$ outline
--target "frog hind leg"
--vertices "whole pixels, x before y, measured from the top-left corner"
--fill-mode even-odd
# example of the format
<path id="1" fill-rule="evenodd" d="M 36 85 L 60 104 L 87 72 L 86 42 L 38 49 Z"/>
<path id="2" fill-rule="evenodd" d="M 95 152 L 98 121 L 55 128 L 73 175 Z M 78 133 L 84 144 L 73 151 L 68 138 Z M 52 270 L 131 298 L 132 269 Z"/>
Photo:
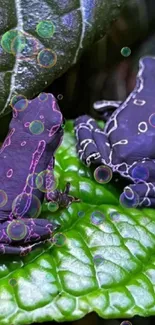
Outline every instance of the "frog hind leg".
<path id="1" fill-rule="evenodd" d="M 76 137 L 77 139 L 77 151 L 81 161 L 88 166 L 92 164 L 99 165 L 103 164 L 108 165 L 110 162 L 110 154 L 111 150 L 109 141 L 107 136 L 104 132 L 97 124 L 94 119 L 87 115 L 84 115 L 77 118 L 74 123 Z"/>
<path id="2" fill-rule="evenodd" d="M 125 187 L 123 192 L 120 198 L 121 202 L 122 200 L 128 205 L 132 207 L 132 203 L 133 203 L 133 207 L 155 207 L 155 161 L 153 160 L 149 160 L 147 161 L 139 162 L 130 167 L 129 172 L 130 178 L 132 179 L 134 184 L 129 185 Z"/>
<path id="3" fill-rule="evenodd" d="M 58 204 L 58 208 L 67 207 L 73 202 L 78 202 L 81 200 L 77 198 L 70 195 L 69 194 L 70 187 L 70 183 L 66 183 L 66 185 L 64 191 L 59 191 L 61 190 L 57 189 L 53 191 L 51 190 L 52 186 L 52 182 L 54 182 L 54 175 L 53 170 L 54 172 L 54 166 L 55 160 L 56 159 L 52 158 L 48 166 L 47 170 L 51 172 L 51 173 L 47 173 L 46 180 L 45 178 L 46 188 L 46 192 L 45 197 L 47 201 L 55 202 Z M 50 179 L 49 180 L 48 174 L 52 178 Z"/>
<path id="4" fill-rule="evenodd" d="M 107 121 L 115 110 L 120 107 L 120 106 L 122 103 L 122 101 L 116 101 L 100 100 L 102 101 L 98 101 L 93 104 L 93 107 L 95 110 L 99 115 L 102 119 L 103 121 Z"/>
<path id="5" fill-rule="evenodd" d="M 0 244 L 0 255 L 13 255 L 24 256 L 28 254 L 33 250 L 41 246 L 42 243 L 36 243 L 36 244 L 23 247 L 21 246 L 16 246 L 5 244 Z"/>
<path id="6" fill-rule="evenodd" d="M 52 239 L 53 233 L 57 228 L 61 225 L 55 222 L 51 222 L 45 219 L 30 219 L 22 218 L 20 219 L 15 219 L 11 221 L 7 221 L 0 224 L 0 254 L 25 255 L 29 253 L 32 250 L 36 248 L 43 243 L 47 241 Z"/>

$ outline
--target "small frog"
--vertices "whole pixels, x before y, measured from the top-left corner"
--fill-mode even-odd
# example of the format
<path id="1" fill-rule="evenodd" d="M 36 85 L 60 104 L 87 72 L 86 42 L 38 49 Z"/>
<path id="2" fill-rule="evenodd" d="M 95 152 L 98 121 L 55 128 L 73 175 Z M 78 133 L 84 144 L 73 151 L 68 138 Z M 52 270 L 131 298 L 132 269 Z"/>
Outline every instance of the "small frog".
<path id="1" fill-rule="evenodd" d="M 88 166 L 92 164 L 109 166 L 113 172 L 117 172 L 122 176 L 127 178 L 131 181 L 131 185 L 126 186 L 120 198 L 122 202 L 124 201 L 126 206 L 131 207 L 155 207 L 155 102 L 154 98 L 155 94 L 154 88 L 155 80 L 155 57 L 151 57 L 147 56 L 140 59 L 136 85 L 134 89 L 124 102 L 116 101 L 102 101 L 94 103 L 94 108 L 98 111 L 102 118 L 106 122 L 103 130 L 98 126 L 94 119 L 87 115 L 81 116 L 75 120 L 75 129 L 77 140 L 77 150 L 81 160 Z"/>
<path id="2" fill-rule="evenodd" d="M 10 123 L 10 130 L 0 150 L 0 254 L 10 254 L 25 255 L 33 249 L 37 247 L 43 242 L 48 240 L 52 240 L 53 231 L 57 229 L 60 225 L 55 222 L 50 222 L 49 220 L 37 218 L 41 210 L 41 204 L 45 197 L 47 201 L 56 201 L 60 207 L 68 206 L 73 201 L 79 200 L 69 195 L 69 184 L 67 184 L 65 191 L 61 193 L 58 189 L 54 190 L 54 178 L 53 174 L 54 164 L 54 153 L 62 141 L 64 121 L 56 100 L 52 94 L 41 93 L 38 97 L 32 100 L 28 100 L 20 95 L 13 98 L 11 105 L 13 109 L 13 117 Z"/>

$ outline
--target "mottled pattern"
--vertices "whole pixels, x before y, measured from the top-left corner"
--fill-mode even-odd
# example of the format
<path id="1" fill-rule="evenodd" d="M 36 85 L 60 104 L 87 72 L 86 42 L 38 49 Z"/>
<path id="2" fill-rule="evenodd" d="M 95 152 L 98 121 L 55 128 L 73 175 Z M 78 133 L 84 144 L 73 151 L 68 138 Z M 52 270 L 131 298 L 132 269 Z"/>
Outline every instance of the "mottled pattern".
<path id="1" fill-rule="evenodd" d="M 26 108 L 22 111 L 22 101 L 13 107 L 13 117 L 10 124 L 10 131 L 0 150 L 0 194 L 4 193 L 4 203 L 1 198 L 0 207 L 0 253 L 5 254 L 18 254 L 22 255 L 26 254 L 35 247 L 36 247 L 43 241 L 51 237 L 52 233 L 59 226 L 55 223 L 52 223 L 47 220 L 39 219 L 34 219 L 30 217 L 35 207 L 33 206 L 35 202 L 42 204 L 45 195 L 47 200 L 56 200 L 59 192 L 59 202 L 61 206 L 63 200 L 60 200 L 61 194 L 65 195 L 68 199 L 65 206 L 70 203 L 75 199 L 70 196 L 59 191 L 51 192 L 51 185 L 53 181 L 54 154 L 61 142 L 63 134 L 63 118 L 58 106 L 56 100 L 52 94 L 41 94 L 36 98 L 27 102 Z M 44 181 L 45 191 L 43 192 L 33 185 L 33 177 L 28 183 L 28 176 L 37 174 L 46 170 Z M 41 123 L 42 129 L 39 134 L 37 127 L 33 134 L 30 126 L 33 121 L 40 121 L 36 123 Z M 21 238 L 22 228 L 25 227 L 25 232 Z M 11 224 L 15 220 L 19 220 L 19 224 Z M 15 206 L 12 202 L 16 202 Z M 34 202 L 34 197 L 37 200 Z M 21 105 L 21 111 L 19 109 Z"/>
<path id="2" fill-rule="evenodd" d="M 137 77 L 137 82 L 135 88 L 124 102 L 106 101 L 101 101 L 94 104 L 94 107 L 106 122 L 104 131 L 98 126 L 94 119 L 86 115 L 78 117 L 75 122 L 75 129 L 77 140 L 77 149 L 81 160 L 88 166 L 92 164 L 100 165 L 104 164 L 109 166 L 113 172 L 119 172 L 124 177 L 130 179 L 132 184 L 124 189 L 124 194 L 128 189 L 132 194 L 137 193 L 139 197 L 139 201 L 138 206 L 155 206 L 155 124 L 155 102 L 154 98 L 155 72 L 155 57 L 143 57 L 139 63 L 139 71 Z M 142 177 L 135 177 L 135 172 L 136 168 L 141 172 L 145 171 L 145 178 L 143 173 Z"/>

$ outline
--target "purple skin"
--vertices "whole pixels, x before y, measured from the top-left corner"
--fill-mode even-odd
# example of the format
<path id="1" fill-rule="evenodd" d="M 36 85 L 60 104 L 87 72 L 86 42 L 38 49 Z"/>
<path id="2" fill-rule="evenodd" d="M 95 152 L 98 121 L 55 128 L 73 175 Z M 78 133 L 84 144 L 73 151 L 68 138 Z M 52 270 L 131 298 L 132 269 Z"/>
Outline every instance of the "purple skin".
<path id="1" fill-rule="evenodd" d="M 45 197 L 47 201 L 56 201 L 61 206 L 68 206 L 71 202 L 79 200 L 68 195 L 69 191 L 69 183 L 64 193 L 57 190 L 51 193 L 51 184 L 53 184 L 54 153 L 59 146 L 63 136 L 63 117 L 60 111 L 55 98 L 52 94 L 41 93 L 37 98 L 27 102 L 27 107 L 23 110 L 24 100 L 22 99 L 13 105 L 13 117 L 10 123 L 10 130 L 0 150 L 0 254 L 10 254 L 25 255 L 45 241 L 52 240 L 53 231 L 58 228 L 59 224 L 42 219 L 33 219 L 33 210 L 35 202 L 42 203 Z M 31 185 L 28 181 L 28 176 L 38 174 L 43 171 L 47 171 L 42 179 L 44 187 L 44 192 L 36 187 L 34 181 L 34 177 L 31 177 Z M 34 135 L 28 125 L 35 120 L 42 122 L 41 126 L 43 126 L 42 132 Z M 4 191 L 5 195 L 2 201 L 2 191 Z"/>
<path id="2" fill-rule="evenodd" d="M 75 120 L 75 129 L 77 140 L 77 149 L 80 159 L 88 166 L 94 164 L 98 166 L 103 164 L 109 166 L 113 172 L 117 172 L 122 176 L 128 178 L 132 184 L 125 187 L 121 197 L 130 203 L 130 207 L 135 207 L 134 198 L 138 198 L 135 206 L 144 207 L 155 207 L 155 145 L 155 106 L 154 93 L 155 75 L 154 71 L 155 67 L 155 57 L 142 57 L 139 62 L 139 71 L 137 77 L 137 82 L 135 88 L 123 103 L 118 101 L 102 101 L 94 103 L 94 108 L 98 111 L 102 119 L 106 122 L 104 131 L 98 126 L 94 119 L 87 115 L 81 116 Z"/>

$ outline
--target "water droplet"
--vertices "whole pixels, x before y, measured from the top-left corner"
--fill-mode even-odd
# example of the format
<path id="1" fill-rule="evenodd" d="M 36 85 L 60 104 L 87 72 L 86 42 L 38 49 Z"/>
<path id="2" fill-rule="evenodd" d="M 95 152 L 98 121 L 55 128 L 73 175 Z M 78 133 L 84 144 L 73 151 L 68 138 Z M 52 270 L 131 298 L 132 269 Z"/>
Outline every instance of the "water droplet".
<path id="1" fill-rule="evenodd" d="M 144 181 L 148 180 L 149 176 L 149 172 L 148 168 L 147 168 L 143 166 L 136 166 L 132 171 L 132 176 L 134 179 L 141 180 L 146 180 Z"/>
<path id="2" fill-rule="evenodd" d="M 91 216 L 91 221 L 94 225 L 98 225 L 103 224 L 104 220 L 105 222 L 105 218 L 104 214 L 99 211 L 94 211 Z"/>
<path id="3" fill-rule="evenodd" d="M 104 260 L 102 256 L 100 255 L 95 255 L 93 259 L 94 260 L 94 264 L 97 266 L 98 266 L 103 263 Z"/>
<path id="4" fill-rule="evenodd" d="M 107 166 L 102 165 L 98 167 L 97 167 L 94 172 L 94 178 L 97 182 L 101 184 L 105 184 L 109 182 L 110 182 L 111 178 L 112 180 L 112 174 L 113 176 L 112 172 L 111 168 L 110 168 Z"/>
<path id="5" fill-rule="evenodd" d="M 17 284 L 17 280 L 15 278 L 11 278 L 9 281 L 9 284 L 13 287 L 15 287 Z"/>
<path id="6" fill-rule="evenodd" d="M 50 21 L 42 21 L 40 22 L 39 22 L 36 28 L 36 30 L 39 36 L 45 38 L 51 38 L 53 36 L 55 29 L 54 24 Z"/>
<path id="7" fill-rule="evenodd" d="M 11 100 L 10 105 L 12 108 L 18 111 L 23 111 L 27 108 L 28 104 L 28 102 L 27 98 L 23 95 L 17 94 L 19 95 L 14 95 Z"/>
<path id="8" fill-rule="evenodd" d="M 29 129 L 32 134 L 38 135 L 42 133 L 43 133 L 44 129 L 44 125 L 41 121 L 37 120 L 33 121 L 32 121 L 29 126 Z"/>
<path id="9" fill-rule="evenodd" d="M 118 213 L 115 211 L 114 211 L 110 213 L 110 217 L 113 222 L 119 222 L 120 217 L 119 213 Z"/>
<path id="10" fill-rule="evenodd" d="M 62 100 L 63 99 L 63 95 L 62 94 L 58 94 L 57 98 L 58 100 Z"/>
<path id="11" fill-rule="evenodd" d="M 59 206 L 57 202 L 51 202 L 53 201 L 49 202 L 47 206 L 48 206 L 48 210 L 52 212 L 54 212 L 58 210 L 59 208 Z"/>
<path id="12" fill-rule="evenodd" d="M 138 206 L 139 202 L 139 197 L 137 193 L 136 192 L 132 192 L 132 193 L 128 191 L 124 192 L 120 195 L 120 203 L 123 207 L 128 208 L 134 208 Z"/>
<path id="13" fill-rule="evenodd" d="M 149 124 L 153 127 L 155 127 L 155 113 L 154 113 L 150 115 L 149 120 Z"/>
<path id="14" fill-rule="evenodd" d="M 64 245 L 66 241 L 66 236 L 64 234 L 60 233 L 57 233 L 53 236 L 53 240 L 56 246 L 60 247 Z"/>
<path id="15" fill-rule="evenodd" d="M 27 61 L 35 57 L 38 53 L 40 45 L 39 44 L 38 40 L 36 39 L 31 35 L 24 32 L 20 33 L 18 33 L 16 37 L 12 40 L 11 47 L 12 54 L 19 58 L 18 59 L 18 60 Z"/>
<path id="16" fill-rule="evenodd" d="M 40 93 L 38 97 L 40 101 L 44 101 L 43 102 L 47 100 L 48 98 L 48 94 L 46 93 Z"/>
<path id="17" fill-rule="evenodd" d="M 83 211 L 78 211 L 78 216 L 81 218 L 85 216 L 85 212 Z"/>
<path id="18" fill-rule="evenodd" d="M 22 51 L 25 47 L 26 45 L 26 38 L 24 34 L 20 33 L 18 33 L 18 35 L 12 40 L 11 45 L 11 49 L 12 55 L 13 53 L 16 57 L 16 55 L 18 56 Z"/>
<path id="19" fill-rule="evenodd" d="M 0 208 L 4 207 L 6 204 L 8 200 L 8 197 L 6 192 L 0 189 Z"/>
<path id="20" fill-rule="evenodd" d="M 35 189 L 38 188 L 37 181 L 38 183 L 39 179 L 38 173 L 33 173 L 29 174 L 26 180 L 27 186 L 28 184 L 31 188 Z M 41 175 L 40 177 L 40 183 L 42 180 Z"/>
<path id="21" fill-rule="evenodd" d="M 3 35 L 1 41 L 1 45 L 4 50 L 5 51 L 12 54 L 11 44 L 14 39 L 18 34 L 19 32 L 16 30 L 12 30 L 8 31 L 4 34 Z"/>
<path id="22" fill-rule="evenodd" d="M 130 56 L 131 52 L 131 49 L 128 47 L 123 47 L 121 50 L 121 52 L 122 56 L 126 57 Z"/>
<path id="23" fill-rule="evenodd" d="M 54 177 L 53 172 L 47 169 L 48 170 L 42 170 L 44 171 L 40 172 L 36 178 L 36 185 L 37 187 L 40 191 L 45 193 L 49 191 L 50 192 L 55 190 L 58 185 L 58 180 Z"/>
<path id="24" fill-rule="evenodd" d="M 13 220 L 13 221 L 8 224 L 10 225 L 8 225 L 6 230 L 8 237 L 12 240 L 19 241 L 25 238 L 27 234 L 28 230 L 26 226 L 22 220 Z"/>
<path id="25" fill-rule="evenodd" d="M 41 203 L 37 196 L 36 196 L 33 194 L 21 193 L 13 200 L 12 207 L 12 212 L 16 217 L 21 218 L 26 213 L 27 218 L 37 218 L 39 215 L 41 211 Z"/>
<path id="26" fill-rule="evenodd" d="M 130 321 L 126 320 L 120 323 L 122 324 L 119 325 L 132 325 L 132 323 Z"/>
<path id="27" fill-rule="evenodd" d="M 57 56 L 55 52 L 50 49 L 44 49 L 40 51 L 37 57 L 37 61 L 40 66 L 44 68 L 50 68 L 54 66 L 56 64 L 57 60 Z"/>
<path id="28" fill-rule="evenodd" d="M 129 200 L 133 200 L 134 198 L 134 192 L 130 187 L 126 187 L 124 190 L 125 197 Z"/>

